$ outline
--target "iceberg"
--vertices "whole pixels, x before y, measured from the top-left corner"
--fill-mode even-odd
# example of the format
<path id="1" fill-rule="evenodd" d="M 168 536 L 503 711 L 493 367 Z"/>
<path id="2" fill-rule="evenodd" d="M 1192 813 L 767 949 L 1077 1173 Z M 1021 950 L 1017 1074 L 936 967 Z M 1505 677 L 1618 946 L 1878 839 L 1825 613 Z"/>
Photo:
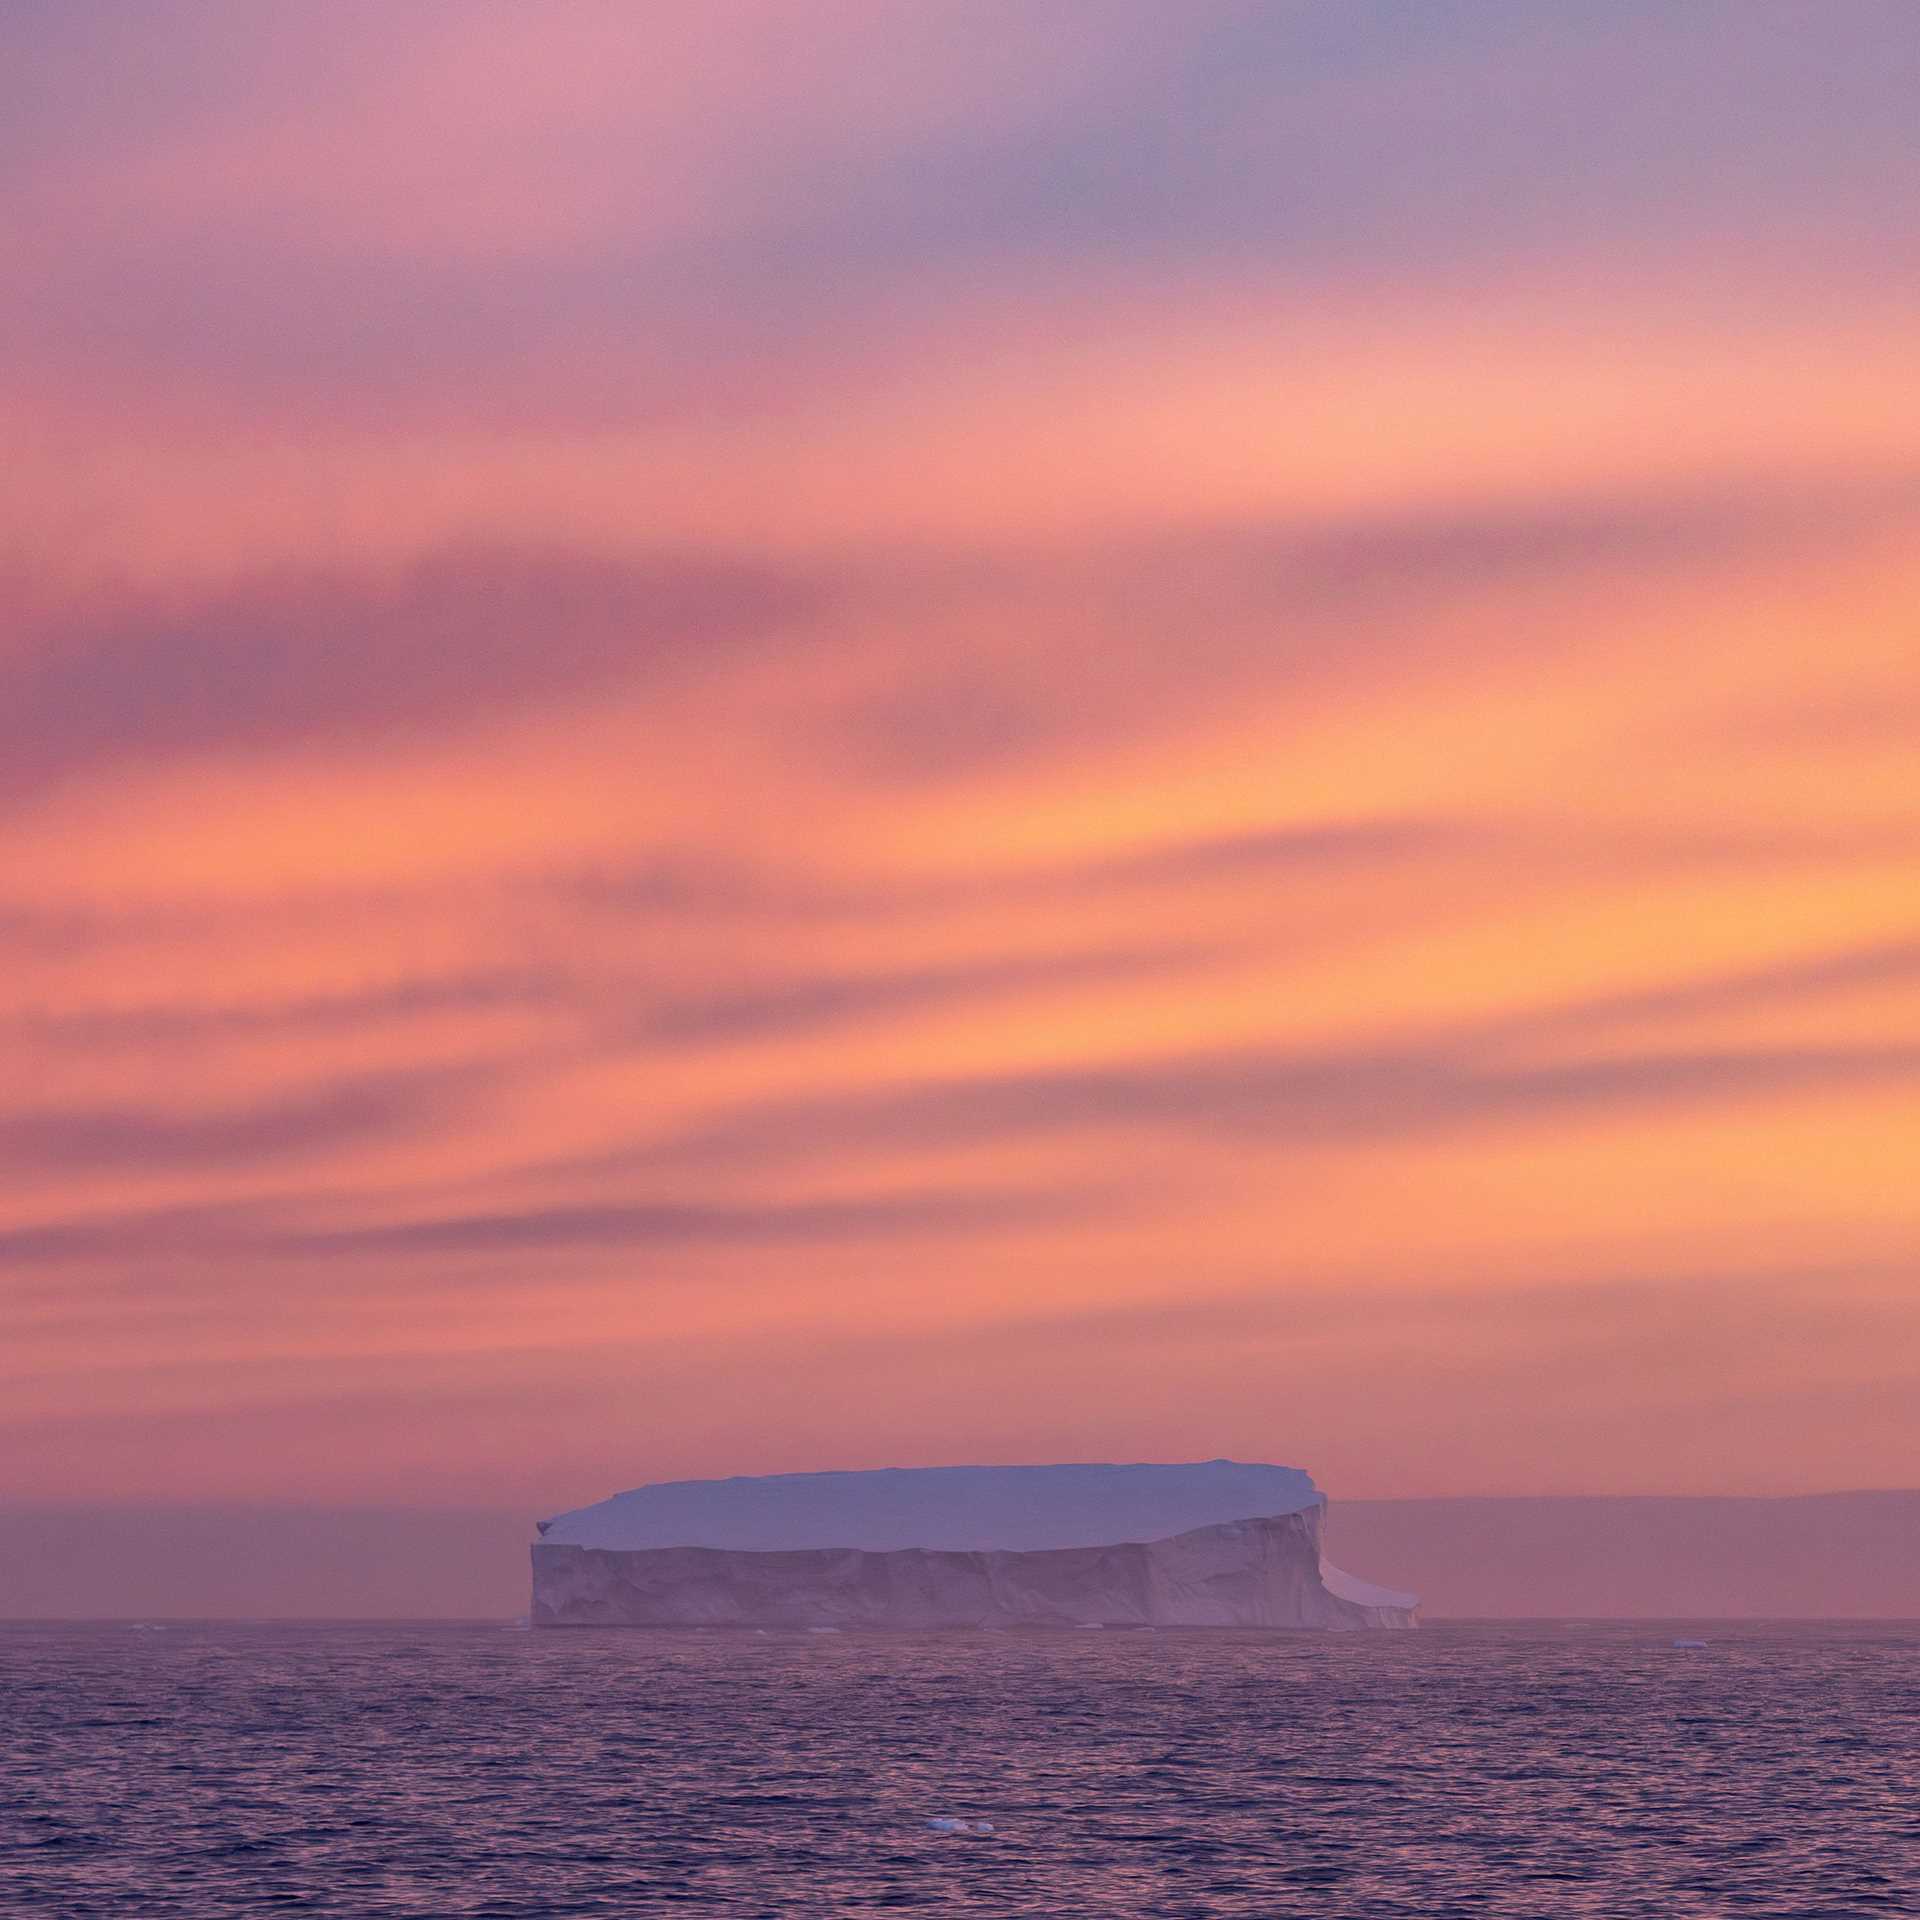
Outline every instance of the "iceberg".
<path id="1" fill-rule="evenodd" d="M 1219 1460 L 1200 1463 L 887 1469 L 673 1482 L 643 1486 L 541 1523 L 532 1554 L 534 1627 L 610 1626 L 886 1629 L 1156 1627 L 1227 1627 L 1314 1630 L 1413 1627 L 1418 1597 L 1355 1579 L 1323 1558 L 1325 1497 L 1302 1469 Z"/>

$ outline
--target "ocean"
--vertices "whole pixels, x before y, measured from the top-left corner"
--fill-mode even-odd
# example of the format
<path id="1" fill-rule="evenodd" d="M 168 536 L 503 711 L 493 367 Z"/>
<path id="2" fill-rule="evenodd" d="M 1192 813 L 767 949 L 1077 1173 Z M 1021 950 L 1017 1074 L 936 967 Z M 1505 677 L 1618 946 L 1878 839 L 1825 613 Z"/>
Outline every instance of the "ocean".
<path id="1" fill-rule="evenodd" d="M 131 1920 L 294 1914 L 532 1920 L 567 1915 L 833 1916 L 888 1911 L 1102 1920 L 1222 1916 L 1445 1920 L 1455 1917 L 1920 1916 L 1920 1624 L 1456 1623 L 1346 1637 L 1179 1631 L 913 1636 L 514 1630 L 491 1624 L 0 1625 L 0 1915 Z"/>

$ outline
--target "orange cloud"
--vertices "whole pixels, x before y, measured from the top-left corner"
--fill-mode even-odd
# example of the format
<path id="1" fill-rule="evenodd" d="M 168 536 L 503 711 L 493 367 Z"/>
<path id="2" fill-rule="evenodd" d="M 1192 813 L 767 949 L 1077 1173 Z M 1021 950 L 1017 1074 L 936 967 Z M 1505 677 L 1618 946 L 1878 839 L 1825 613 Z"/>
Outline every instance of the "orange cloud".
<path id="1" fill-rule="evenodd" d="M 14 21 L 73 110 L 28 118 L 0 395 L 10 407 L 0 769 L 0 1494 L 17 1498 L 580 1499 L 646 1475 L 1027 1455 L 1296 1454 L 1345 1491 L 1764 1489 L 1888 1481 L 1911 1456 L 1920 1087 L 1920 788 L 1910 562 L 1920 503 L 1912 289 L 1864 242 L 1920 178 L 1857 158 L 1911 109 L 1844 29 L 1808 25 L 1841 75 L 1824 107 L 1775 44 L 1722 46 L 1682 20 L 1519 26 L 1496 55 L 1344 13 L 1228 25 L 1160 7 L 893 11 L 837 0 L 808 19 L 755 3 L 694 18 L 207 9 L 229 59 L 220 97 L 132 15 L 96 40 Z M 1758 113 L 1720 114 L 1726 65 L 1798 142 L 1754 148 Z"/>

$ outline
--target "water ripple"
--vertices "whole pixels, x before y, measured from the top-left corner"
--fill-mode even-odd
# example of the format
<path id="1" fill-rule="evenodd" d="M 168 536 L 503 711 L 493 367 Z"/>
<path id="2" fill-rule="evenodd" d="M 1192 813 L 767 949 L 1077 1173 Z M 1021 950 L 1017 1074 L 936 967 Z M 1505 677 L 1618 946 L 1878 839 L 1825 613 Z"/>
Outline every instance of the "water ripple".
<path id="1" fill-rule="evenodd" d="M 505 1635 L 495 1627 L 209 1625 L 140 1633 L 109 1626 L 0 1628 L 0 1913 L 72 1920 L 301 1914 L 514 1920 L 700 1912 L 807 1920 L 901 1908 L 949 1915 L 1453 1920 L 1453 1915 L 1608 1920 L 1920 1915 L 1920 1627 L 1745 1626 L 1704 1629 L 1706 1650 L 1676 1650 L 1672 1627 L 1429 1627 L 1414 1635 L 1307 1636 L 1181 1633 L 881 1637 L 583 1632 Z"/>

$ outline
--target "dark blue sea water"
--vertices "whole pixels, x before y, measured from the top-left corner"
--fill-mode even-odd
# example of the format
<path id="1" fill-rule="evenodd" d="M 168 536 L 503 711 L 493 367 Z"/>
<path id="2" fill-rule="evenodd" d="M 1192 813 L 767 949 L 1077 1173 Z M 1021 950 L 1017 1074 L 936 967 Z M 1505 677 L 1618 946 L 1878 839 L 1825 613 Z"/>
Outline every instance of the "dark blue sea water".
<path id="1" fill-rule="evenodd" d="M 227 1624 L 135 1631 L 123 1626 L 0 1627 L 0 1914 L 14 1916 L 417 1916 L 846 1915 L 890 1910 L 1091 1920 L 1125 1916 L 1412 1916 L 1864 1916 L 1920 1914 L 1920 1626 L 1485 1626 L 1332 1637 L 1181 1633 L 880 1637 Z M 933 1831 L 936 1818 L 992 1822 L 992 1833 Z"/>

